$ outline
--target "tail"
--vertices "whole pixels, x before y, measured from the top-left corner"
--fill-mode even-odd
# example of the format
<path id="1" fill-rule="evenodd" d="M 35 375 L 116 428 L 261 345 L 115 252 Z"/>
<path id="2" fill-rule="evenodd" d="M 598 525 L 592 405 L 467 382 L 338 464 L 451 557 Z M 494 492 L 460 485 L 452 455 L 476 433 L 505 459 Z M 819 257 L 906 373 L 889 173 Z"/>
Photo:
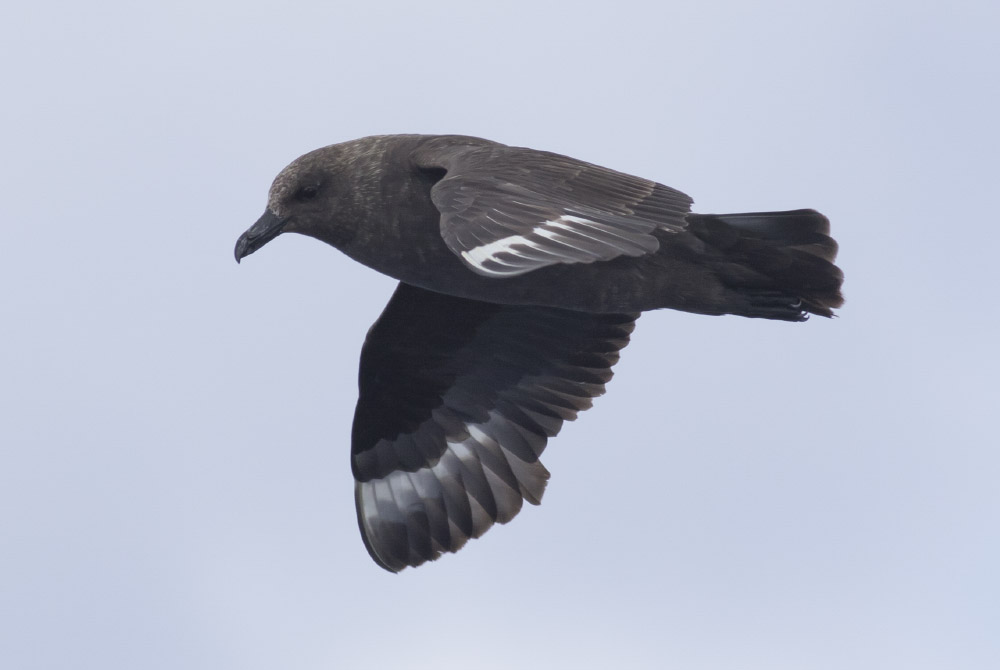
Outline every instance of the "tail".
<path id="1" fill-rule="evenodd" d="M 841 292 L 843 273 L 834 263 L 839 245 L 830 236 L 830 226 L 827 218 L 815 210 L 806 209 L 793 211 L 715 215 L 689 214 L 687 220 L 694 235 L 723 254 L 718 272 L 721 280 L 738 295 L 734 312 L 745 316 L 796 321 L 806 320 L 809 313 L 829 317 L 844 301 Z"/>

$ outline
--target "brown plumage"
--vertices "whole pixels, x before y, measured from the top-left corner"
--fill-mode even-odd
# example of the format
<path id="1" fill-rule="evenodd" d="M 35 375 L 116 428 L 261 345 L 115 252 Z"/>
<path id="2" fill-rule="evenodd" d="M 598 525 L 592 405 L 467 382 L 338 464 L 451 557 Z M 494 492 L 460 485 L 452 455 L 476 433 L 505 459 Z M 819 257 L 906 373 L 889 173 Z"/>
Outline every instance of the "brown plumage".
<path id="1" fill-rule="evenodd" d="M 691 214 L 691 198 L 671 187 L 559 155 L 462 136 L 391 135 L 365 138 L 320 149 L 293 161 L 273 182 L 265 214 L 236 242 L 237 261 L 284 232 L 299 232 L 332 244 L 349 256 L 402 282 L 363 346 L 352 448 L 359 523 L 367 550 L 381 567 L 394 571 L 455 551 L 495 523 L 509 521 L 524 501 L 539 503 L 548 473 L 537 459 L 550 437 L 602 392 L 639 312 L 658 308 L 796 321 L 813 314 L 828 316 L 841 304 L 842 272 L 833 263 L 837 250 L 826 218 L 813 210 L 717 215 Z"/>

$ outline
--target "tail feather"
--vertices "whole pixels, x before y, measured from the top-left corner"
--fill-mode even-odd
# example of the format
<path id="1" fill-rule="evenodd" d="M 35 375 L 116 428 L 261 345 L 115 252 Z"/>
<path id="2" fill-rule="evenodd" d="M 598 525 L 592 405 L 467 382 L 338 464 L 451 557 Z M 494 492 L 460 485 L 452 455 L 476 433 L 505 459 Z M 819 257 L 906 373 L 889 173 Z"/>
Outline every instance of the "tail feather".
<path id="1" fill-rule="evenodd" d="M 691 231 L 702 240 L 723 253 L 723 260 L 720 266 L 720 278 L 746 299 L 744 315 L 775 319 L 802 320 L 809 313 L 828 317 L 844 303 L 841 291 L 843 273 L 834 263 L 838 249 L 836 241 L 831 237 L 829 219 L 813 209 L 791 211 L 714 215 L 692 214 L 688 216 Z"/>

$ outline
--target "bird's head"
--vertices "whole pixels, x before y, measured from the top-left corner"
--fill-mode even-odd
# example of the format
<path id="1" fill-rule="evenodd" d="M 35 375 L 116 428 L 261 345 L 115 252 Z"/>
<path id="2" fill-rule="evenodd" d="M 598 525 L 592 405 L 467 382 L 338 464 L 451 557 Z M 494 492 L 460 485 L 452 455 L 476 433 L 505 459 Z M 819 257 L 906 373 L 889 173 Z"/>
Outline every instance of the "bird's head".
<path id="1" fill-rule="evenodd" d="M 359 140 L 324 147 L 299 157 L 280 172 L 272 183 L 265 212 L 237 241 L 235 255 L 237 262 L 256 251 L 283 232 L 303 233 L 339 247 L 353 236 L 353 208 L 358 201 L 359 193 L 367 187 L 361 180 L 371 176 L 372 168 L 381 156 L 374 150 L 380 138 L 364 138 Z"/>

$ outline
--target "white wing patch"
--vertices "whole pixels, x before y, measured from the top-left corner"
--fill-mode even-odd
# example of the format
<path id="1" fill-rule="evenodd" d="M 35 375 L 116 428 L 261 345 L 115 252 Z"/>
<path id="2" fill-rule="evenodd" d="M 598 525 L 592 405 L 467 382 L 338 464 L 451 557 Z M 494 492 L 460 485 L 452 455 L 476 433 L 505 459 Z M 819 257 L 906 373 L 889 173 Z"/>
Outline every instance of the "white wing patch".
<path id="1" fill-rule="evenodd" d="M 530 233 L 511 235 L 461 252 L 462 258 L 479 273 L 490 276 L 499 277 L 515 276 L 529 272 L 542 266 L 557 263 L 588 263 L 618 255 L 639 255 L 655 249 L 658 245 L 654 238 L 649 238 L 653 245 L 639 243 L 625 232 L 607 224 L 568 214 L 564 214 L 553 220 L 546 221 L 532 229 Z"/>
<path id="2" fill-rule="evenodd" d="M 498 276 L 510 276 L 524 273 L 533 268 L 534 264 L 529 267 L 525 267 L 515 259 L 506 259 L 502 255 L 507 254 L 526 260 L 526 250 L 544 251 L 543 245 L 523 235 L 512 235 L 462 252 L 462 257 L 470 264 L 487 274 Z M 554 220 L 548 221 L 533 229 L 532 234 L 560 244 L 565 244 L 558 232 L 576 230 L 567 223 L 575 223 L 582 226 L 599 224 L 577 216 L 563 215 Z"/>

